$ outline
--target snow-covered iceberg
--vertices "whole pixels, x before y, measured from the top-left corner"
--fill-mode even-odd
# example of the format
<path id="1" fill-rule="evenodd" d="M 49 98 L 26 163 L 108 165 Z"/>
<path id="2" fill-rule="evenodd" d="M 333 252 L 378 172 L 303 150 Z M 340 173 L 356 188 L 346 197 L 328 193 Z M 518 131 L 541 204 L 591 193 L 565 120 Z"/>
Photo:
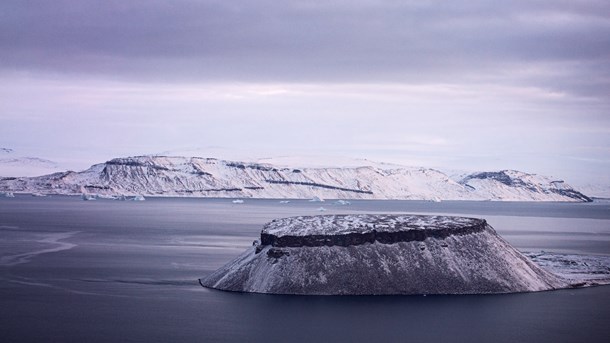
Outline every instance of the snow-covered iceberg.
<path id="1" fill-rule="evenodd" d="M 579 286 L 566 279 L 542 269 L 500 237 L 485 220 L 475 218 L 409 215 L 322 215 L 278 219 L 266 224 L 262 230 L 260 240 L 239 257 L 200 281 L 203 286 L 222 290 L 279 294 L 362 295 L 387 294 L 478 294 L 540 291 Z"/>
<path id="2" fill-rule="evenodd" d="M 83 193 L 82 195 L 81 193 L 81 199 L 85 201 L 90 201 L 97 200 L 97 195 L 93 194 L 87 194 Z"/>
<path id="3" fill-rule="evenodd" d="M 338 201 L 334 202 L 334 205 L 341 205 L 339 206 L 351 205 L 351 202 L 344 200 L 336 200 Z"/>

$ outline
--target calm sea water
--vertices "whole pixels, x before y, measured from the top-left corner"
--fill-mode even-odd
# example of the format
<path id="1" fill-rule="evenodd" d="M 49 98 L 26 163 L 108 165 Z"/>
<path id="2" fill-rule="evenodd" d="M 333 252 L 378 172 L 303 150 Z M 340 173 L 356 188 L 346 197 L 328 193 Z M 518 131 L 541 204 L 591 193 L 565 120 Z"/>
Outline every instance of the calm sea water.
<path id="1" fill-rule="evenodd" d="M 210 273 L 240 253 L 256 239 L 264 223 L 278 217 L 320 214 L 318 207 L 326 207 L 326 213 L 392 212 L 457 214 L 485 218 L 504 237 L 521 250 L 610 255 L 610 204 L 518 203 L 473 202 L 355 201 L 349 206 L 299 201 L 283 204 L 276 200 L 247 200 L 242 204 L 233 204 L 227 199 L 148 199 L 144 203 L 105 200 L 83 201 L 74 197 L 18 197 L 0 199 L 0 342 L 112 342 L 123 341 L 176 342 L 317 342 L 392 341 L 411 342 L 608 342 L 610 337 L 610 286 L 525 294 L 470 296 L 380 296 L 363 297 L 285 296 L 231 293 L 205 289 L 198 285 L 197 279 Z"/>

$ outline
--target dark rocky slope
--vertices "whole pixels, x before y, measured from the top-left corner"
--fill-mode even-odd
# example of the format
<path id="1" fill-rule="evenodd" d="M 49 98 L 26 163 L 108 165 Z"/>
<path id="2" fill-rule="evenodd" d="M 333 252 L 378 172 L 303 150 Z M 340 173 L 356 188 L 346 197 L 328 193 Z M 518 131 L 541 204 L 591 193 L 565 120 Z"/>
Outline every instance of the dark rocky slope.
<path id="1" fill-rule="evenodd" d="M 570 283 L 540 268 L 506 242 L 482 219 L 436 216 L 389 215 L 331 215 L 327 216 L 297 217 L 276 220 L 263 227 L 260 241 L 236 259 L 200 281 L 203 286 L 232 291 L 284 294 L 357 295 L 388 294 L 475 294 L 538 291 L 569 287 Z"/>

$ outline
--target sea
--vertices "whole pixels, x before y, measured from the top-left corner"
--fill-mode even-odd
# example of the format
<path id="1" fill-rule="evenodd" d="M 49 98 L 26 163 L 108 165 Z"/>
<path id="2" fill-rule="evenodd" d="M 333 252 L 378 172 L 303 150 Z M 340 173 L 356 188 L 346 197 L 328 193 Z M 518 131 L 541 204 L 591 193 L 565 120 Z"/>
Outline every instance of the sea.
<path id="1" fill-rule="evenodd" d="M 528 293 L 495 295 L 325 296 L 291 296 L 225 292 L 201 287 L 197 282 L 250 247 L 265 223 L 276 218 L 301 215 L 373 213 L 449 214 L 486 219 L 499 234 L 521 251 L 608 257 L 610 253 L 610 202 L 570 203 L 444 201 L 439 203 L 421 201 L 357 200 L 343 206 L 331 200 L 323 202 L 242 199 L 244 203 L 233 203 L 231 199 L 174 198 L 148 198 L 144 201 L 123 201 L 103 199 L 84 201 L 79 197 L 61 196 L 35 197 L 19 193 L 15 198 L 0 198 L 0 342 L 589 342 L 610 342 L 610 286 Z"/>

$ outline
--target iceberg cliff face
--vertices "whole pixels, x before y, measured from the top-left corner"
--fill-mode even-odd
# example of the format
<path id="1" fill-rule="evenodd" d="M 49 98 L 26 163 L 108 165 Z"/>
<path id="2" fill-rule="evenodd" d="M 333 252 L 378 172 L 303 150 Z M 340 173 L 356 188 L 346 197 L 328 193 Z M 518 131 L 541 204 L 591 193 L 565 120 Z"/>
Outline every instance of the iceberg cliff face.
<path id="1" fill-rule="evenodd" d="M 483 219 L 435 216 L 383 215 L 333 215 L 289 218 L 273 221 L 262 229 L 260 242 L 228 264 L 200 281 L 203 286 L 222 290 L 279 294 L 361 295 L 388 294 L 475 294 L 538 291 L 569 287 L 568 282 L 540 268 L 508 244 Z"/>
<path id="2" fill-rule="evenodd" d="M 0 190 L 18 192 L 29 192 L 63 194 L 80 194 L 84 192 L 107 195 L 124 194 L 134 194 L 168 196 L 226 197 L 235 198 L 297 198 L 310 199 L 315 196 L 322 198 L 361 199 L 463 200 L 580 201 L 588 201 L 587 197 L 560 181 L 525 173 L 511 171 L 473 174 L 455 182 L 444 173 L 433 169 L 400 167 L 380 168 L 371 166 L 342 168 L 280 168 L 269 164 L 247 163 L 195 157 L 141 156 L 115 159 L 94 166 L 82 172 L 65 172 L 30 178 L 0 178 Z"/>

